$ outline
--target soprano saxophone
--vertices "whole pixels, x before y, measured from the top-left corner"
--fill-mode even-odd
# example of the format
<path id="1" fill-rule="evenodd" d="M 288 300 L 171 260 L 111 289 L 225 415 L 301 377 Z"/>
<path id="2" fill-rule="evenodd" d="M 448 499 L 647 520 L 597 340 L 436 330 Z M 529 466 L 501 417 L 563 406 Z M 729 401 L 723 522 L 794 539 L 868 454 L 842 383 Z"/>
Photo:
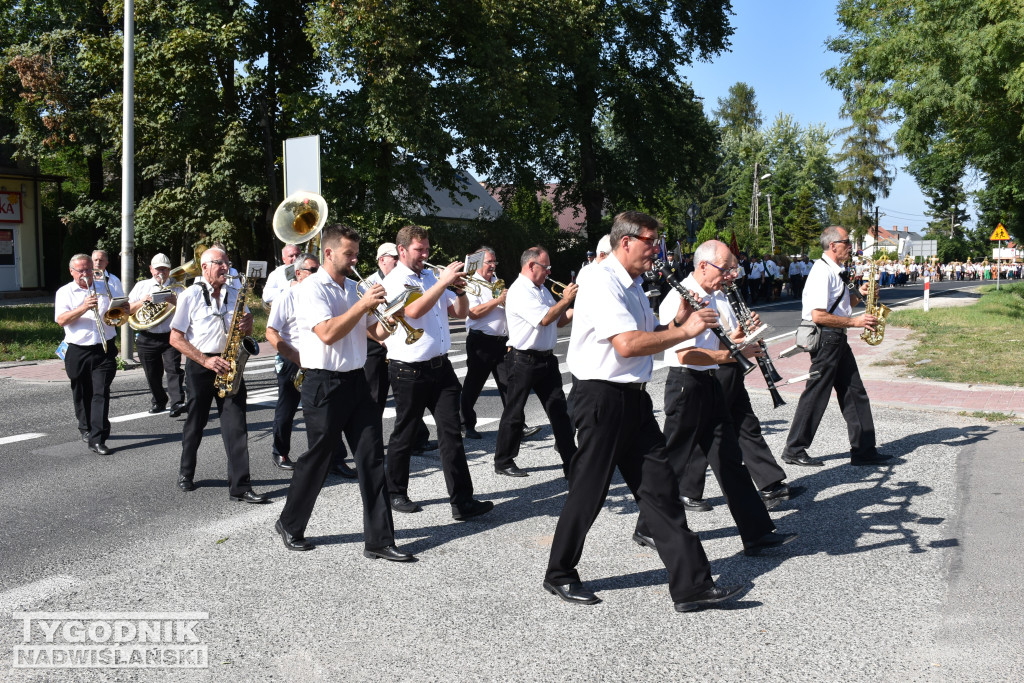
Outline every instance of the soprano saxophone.
<path id="1" fill-rule="evenodd" d="M 242 334 L 240 327 L 241 321 L 244 316 L 245 304 L 252 291 L 259 272 L 258 269 L 254 274 L 251 263 L 247 271 L 251 273 L 248 277 L 238 276 L 245 283 L 238 293 L 222 357 L 230 363 L 230 370 L 224 374 L 215 376 L 214 385 L 218 392 L 218 396 L 222 398 L 235 395 L 239 390 L 247 360 L 252 355 L 258 355 L 259 349 L 257 342 L 251 337 Z"/>
<path id="2" fill-rule="evenodd" d="M 868 289 L 865 300 L 865 313 L 877 317 L 877 322 L 874 330 L 864 329 L 861 338 L 864 342 L 872 346 L 880 344 L 884 338 L 886 323 L 886 317 L 892 310 L 879 301 L 878 290 L 878 262 L 873 260 L 868 275 Z"/>

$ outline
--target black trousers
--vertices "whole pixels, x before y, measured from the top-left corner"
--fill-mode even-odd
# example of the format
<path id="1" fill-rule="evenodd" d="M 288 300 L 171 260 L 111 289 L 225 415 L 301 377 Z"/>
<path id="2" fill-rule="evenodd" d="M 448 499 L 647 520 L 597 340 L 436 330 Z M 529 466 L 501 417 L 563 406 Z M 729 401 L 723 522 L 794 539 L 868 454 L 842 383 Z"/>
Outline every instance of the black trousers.
<path id="1" fill-rule="evenodd" d="M 502 404 L 506 406 L 507 394 L 506 370 L 504 362 L 506 354 L 508 338 L 493 336 L 473 329 L 466 336 L 467 372 L 464 378 L 461 399 L 461 409 L 462 423 L 468 428 L 475 428 L 477 419 L 474 408 L 488 376 L 493 376 L 497 384 Z"/>
<path id="2" fill-rule="evenodd" d="M 294 386 L 294 378 L 300 367 L 283 356 L 279 356 L 280 369 L 277 373 L 278 399 L 275 409 L 274 421 L 272 430 L 273 436 L 272 453 L 277 456 L 282 456 L 286 457 L 290 455 L 291 437 L 296 412 L 303 395 Z M 332 463 L 343 463 L 347 456 L 347 451 L 343 441 L 339 438 L 335 445 L 332 458 Z"/>
<path id="3" fill-rule="evenodd" d="M 694 490 L 699 480 L 702 494 L 706 465 L 701 454 L 705 455 L 724 494 L 731 514 L 743 541 L 750 542 L 776 529 L 765 506 L 754 486 L 749 472 L 744 465 L 734 426 L 721 386 L 711 372 L 690 371 L 684 368 L 673 367 L 669 371 L 665 387 L 665 424 L 666 452 L 681 482 L 680 491 L 687 497 L 701 497 Z M 637 526 L 637 532 L 648 535 L 642 514 Z"/>
<path id="4" fill-rule="evenodd" d="M 562 460 L 564 473 L 568 476 L 569 465 L 576 451 L 575 434 L 569 419 L 557 357 L 553 355 L 540 355 L 513 349 L 508 352 L 505 362 L 508 385 L 505 404 L 499 426 L 495 455 L 495 467 L 501 469 L 513 466 L 521 445 L 523 428 L 525 423 L 524 408 L 531 390 L 536 393 L 547 415 L 555 436 L 556 448 Z"/>
<path id="5" fill-rule="evenodd" d="M 876 453 L 876 437 L 869 400 L 858 370 L 856 360 L 848 342 L 846 332 L 822 327 L 821 336 L 821 345 L 817 352 L 811 354 L 810 372 L 819 371 L 819 377 L 808 381 L 798 403 L 787 441 L 783 457 L 804 454 L 813 441 L 815 435 L 834 388 L 847 426 L 852 456 L 871 457 Z"/>
<path id="6" fill-rule="evenodd" d="M 416 443 L 418 428 L 426 408 L 430 410 L 435 420 L 439 443 L 441 463 L 451 503 L 459 506 L 473 498 L 473 486 L 462 439 L 459 412 L 459 401 L 461 386 L 446 355 L 428 361 L 416 363 L 389 362 L 389 373 L 396 404 L 396 419 L 388 446 L 387 476 L 389 493 L 393 495 L 408 495 L 411 450 Z"/>
<path id="7" fill-rule="evenodd" d="M 802 295 L 802 291 L 804 279 L 802 274 L 793 274 L 789 275 L 792 294 L 795 299 L 800 299 Z"/>
<path id="8" fill-rule="evenodd" d="M 101 344 L 86 346 L 68 344 L 64 360 L 66 373 L 70 380 L 79 432 L 84 436 L 88 435 L 88 444 L 93 445 L 105 442 L 109 437 L 111 429 L 109 419 L 110 386 L 117 370 L 116 359 L 118 350 L 113 338 L 107 341 L 107 353 L 104 352 Z"/>
<path id="9" fill-rule="evenodd" d="M 343 433 L 353 447 L 363 508 L 364 543 L 366 548 L 378 549 L 394 544 L 394 527 L 386 489 L 381 417 L 370 397 L 369 387 L 363 369 L 343 373 L 307 368 L 301 390 L 307 432 L 308 450 L 296 459 L 290 487 L 280 518 L 285 530 L 297 536 L 303 535 L 329 470 L 336 444 L 340 443 Z"/>
<path id="10" fill-rule="evenodd" d="M 624 385 L 592 380 L 580 380 L 575 391 L 576 413 L 579 447 L 571 462 L 567 496 L 555 530 L 546 578 L 551 583 L 561 585 L 580 580 L 576 568 L 581 558 L 587 534 L 603 506 L 614 471 L 617 467 L 647 520 L 659 554 L 669 573 L 669 589 L 673 601 L 683 601 L 713 585 L 709 563 L 697 534 L 688 528 L 674 473 L 665 453 L 665 440 L 654 416 L 650 396 L 637 384 Z"/>
<path id="11" fill-rule="evenodd" d="M 181 353 L 169 343 L 170 333 L 154 333 L 142 331 L 137 334 L 136 343 L 139 357 L 152 397 L 152 406 L 161 408 L 166 406 L 184 402 L 183 382 L 184 374 L 181 365 Z M 166 391 L 163 383 L 166 375 Z"/>
<path id="12" fill-rule="evenodd" d="M 786 479 L 786 473 L 774 457 L 762 434 L 760 421 L 754 412 L 744 383 L 742 371 L 736 363 L 724 363 L 716 372 L 716 378 L 722 387 L 725 403 L 732 419 L 743 461 L 757 489 L 763 490 Z M 703 498 L 707 464 L 707 457 L 699 446 L 692 454 L 681 488 L 683 494 L 693 498 Z"/>
<path id="13" fill-rule="evenodd" d="M 247 439 L 246 406 L 247 391 L 244 378 L 236 395 L 223 398 L 219 397 L 214 386 L 215 373 L 187 358 L 185 368 L 189 391 L 188 414 L 183 428 L 182 447 L 179 475 L 190 480 L 194 479 L 197 462 L 197 454 L 213 401 L 216 401 L 220 419 L 221 435 L 227 456 L 227 470 L 230 495 L 241 495 L 251 489 Z"/>
<path id="14" fill-rule="evenodd" d="M 388 364 L 385 347 L 377 342 L 368 338 L 367 359 L 364 368 L 364 373 L 369 384 L 371 400 L 378 405 L 382 414 L 384 411 L 390 387 Z M 414 441 L 415 445 L 421 445 L 429 441 L 429 429 L 421 417 L 416 428 L 416 437 Z"/>

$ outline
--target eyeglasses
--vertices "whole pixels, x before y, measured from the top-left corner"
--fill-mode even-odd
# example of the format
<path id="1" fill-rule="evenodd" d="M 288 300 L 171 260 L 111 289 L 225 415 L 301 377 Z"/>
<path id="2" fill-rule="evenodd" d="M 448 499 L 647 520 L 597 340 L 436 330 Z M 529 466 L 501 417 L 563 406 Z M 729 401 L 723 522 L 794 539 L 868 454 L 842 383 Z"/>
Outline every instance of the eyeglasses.
<path id="1" fill-rule="evenodd" d="M 546 271 L 546 272 L 550 272 L 552 270 L 552 266 L 550 265 L 544 265 L 537 262 L 530 262 L 530 265 L 536 265 L 540 267 Z"/>
<path id="2" fill-rule="evenodd" d="M 308 268 L 302 268 L 297 269 L 295 270 L 306 271 L 312 274 L 318 272 L 319 268 L 319 266 L 316 266 Z"/>
<path id="3" fill-rule="evenodd" d="M 715 268 L 725 276 L 735 276 L 739 274 L 739 267 L 728 268 L 724 268 L 717 265 L 713 263 L 704 261 L 704 263 Z"/>
<path id="4" fill-rule="evenodd" d="M 830 243 L 831 244 L 843 244 L 848 246 L 852 243 L 850 239 L 846 239 L 844 240 L 837 240 Z"/>
<path id="5" fill-rule="evenodd" d="M 214 265 L 221 266 L 228 265 L 229 262 L 222 260 L 217 259 L 213 259 L 208 262 L 209 263 Z"/>
<path id="6" fill-rule="evenodd" d="M 646 243 L 650 247 L 654 247 L 658 239 L 657 235 L 647 237 L 643 237 L 637 234 L 629 234 L 626 236 Z"/>
<path id="7" fill-rule="evenodd" d="M 486 265 L 498 265 L 498 261 L 494 260 L 496 261 L 484 261 L 483 263 Z"/>
<path id="8" fill-rule="evenodd" d="M 71 268 L 70 270 L 81 275 L 92 272 L 92 268 L 82 269 L 77 269 Z"/>

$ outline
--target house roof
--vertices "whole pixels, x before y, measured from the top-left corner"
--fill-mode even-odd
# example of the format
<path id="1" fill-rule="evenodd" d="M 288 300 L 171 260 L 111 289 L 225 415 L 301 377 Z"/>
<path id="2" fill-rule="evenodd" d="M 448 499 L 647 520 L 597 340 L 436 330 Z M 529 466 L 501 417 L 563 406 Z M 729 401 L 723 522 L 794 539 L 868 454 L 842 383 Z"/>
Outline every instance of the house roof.
<path id="1" fill-rule="evenodd" d="M 408 210 L 419 215 L 458 220 L 474 220 L 480 218 L 496 218 L 504 212 L 501 205 L 487 192 L 470 172 L 463 169 L 456 169 L 457 182 L 461 191 L 467 193 L 469 197 L 437 187 L 424 178 L 426 192 L 437 209 L 432 208 L 429 204 L 410 198 Z"/>
<path id="2" fill-rule="evenodd" d="M 585 230 L 585 220 L 583 208 L 570 206 L 560 209 L 554 208 L 554 216 L 558 224 L 560 231 L 577 234 Z M 536 193 L 538 200 L 545 200 L 551 203 L 555 208 L 555 197 L 559 186 L 555 183 L 545 185 L 543 190 Z M 483 185 L 493 198 L 500 202 L 502 193 L 507 188 L 503 186 L 495 186 Z"/>

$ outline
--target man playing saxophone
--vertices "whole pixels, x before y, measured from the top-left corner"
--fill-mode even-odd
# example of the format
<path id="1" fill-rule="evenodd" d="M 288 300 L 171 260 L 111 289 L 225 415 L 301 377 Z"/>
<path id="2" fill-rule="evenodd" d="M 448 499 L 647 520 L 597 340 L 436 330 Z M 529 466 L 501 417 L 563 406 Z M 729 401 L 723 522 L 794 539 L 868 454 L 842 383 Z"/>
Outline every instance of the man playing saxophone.
<path id="1" fill-rule="evenodd" d="M 184 425 L 178 487 L 187 492 L 195 489 L 194 480 L 198 448 L 208 419 L 212 401 L 216 399 L 221 421 L 221 436 L 227 453 L 229 494 L 232 500 L 250 503 L 265 503 L 269 500 L 252 492 L 250 481 L 246 417 L 246 390 L 244 380 L 236 393 L 220 398 L 215 387 L 215 378 L 231 371 L 231 365 L 228 359 L 222 357 L 230 328 L 237 323 L 242 333 L 247 334 L 252 330 L 253 318 L 247 307 L 240 321 L 232 320 L 239 290 L 226 285 L 230 265 L 226 252 L 215 246 L 204 251 L 201 261 L 202 276 L 180 296 L 171 324 L 170 343 L 187 357 L 185 370 L 189 391 L 188 416 Z"/>
<path id="2" fill-rule="evenodd" d="M 812 321 L 820 327 L 821 341 L 819 349 L 811 354 L 810 372 L 813 378 L 808 380 L 798 403 L 782 458 L 785 463 L 810 467 L 821 466 L 822 462 L 809 456 L 806 451 L 812 442 L 834 387 L 848 430 L 851 447 L 851 465 L 873 465 L 884 462 L 891 456 L 878 453 L 870 404 L 856 361 L 847 339 L 847 328 L 875 329 L 877 318 L 869 313 L 853 316 L 853 309 L 867 293 L 869 282 L 860 287 L 859 296 L 847 287 L 847 275 L 840 264 L 845 263 L 851 252 L 851 243 L 846 229 L 833 225 L 821 233 L 822 258 L 815 262 L 805 282 L 803 293 L 803 320 Z"/>
<path id="3" fill-rule="evenodd" d="M 170 402 L 172 417 L 178 417 L 185 409 L 183 386 L 184 374 L 181 367 L 181 353 L 170 344 L 171 319 L 167 318 L 155 325 L 139 331 L 136 340 L 140 363 L 143 368 L 152 397 L 151 414 L 163 412 Z M 150 263 L 151 278 L 139 281 L 129 293 L 130 313 L 134 315 L 148 304 L 152 305 L 154 293 L 160 293 L 168 298 L 167 302 L 172 306 L 176 304 L 175 294 L 168 290 L 171 261 L 165 254 L 157 253 Z M 167 388 L 163 387 L 163 379 L 166 374 Z"/>

